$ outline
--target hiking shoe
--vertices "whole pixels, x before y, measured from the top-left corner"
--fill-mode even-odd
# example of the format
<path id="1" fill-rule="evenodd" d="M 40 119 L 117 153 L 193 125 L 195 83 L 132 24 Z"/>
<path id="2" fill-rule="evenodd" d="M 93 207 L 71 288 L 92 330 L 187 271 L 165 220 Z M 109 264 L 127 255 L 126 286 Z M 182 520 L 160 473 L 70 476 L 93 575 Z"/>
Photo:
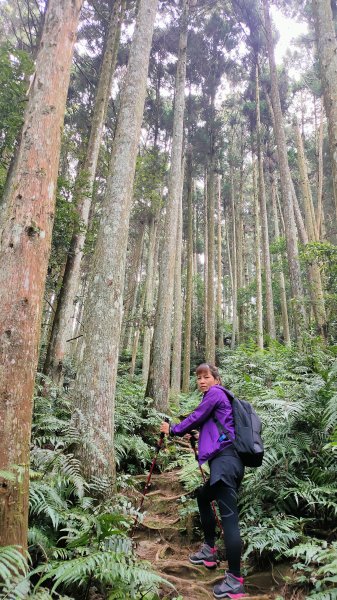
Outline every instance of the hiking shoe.
<path id="1" fill-rule="evenodd" d="M 214 586 L 213 590 L 213 594 L 215 598 L 229 598 L 236 599 L 243 598 L 249 595 L 245 593 L 244 584 L 243 586 L 244 580 L 242 577 L 236 577 L 230 573 L 226 573 L 224 579 L 221 583 Z"/>
<path id="2" fill-rule="evenodd" d="M 189 560 L 192 564 L 196 565 L 200 565 L 202 564 L 206 567 L 211 569 L 216 568 L 218 563 L 219 563 L 217 553 L 217 548 L 211 548 L 208 544 L 204 543 L 201 547 L 199 551 L 194 554 L 189 556 Z"/>

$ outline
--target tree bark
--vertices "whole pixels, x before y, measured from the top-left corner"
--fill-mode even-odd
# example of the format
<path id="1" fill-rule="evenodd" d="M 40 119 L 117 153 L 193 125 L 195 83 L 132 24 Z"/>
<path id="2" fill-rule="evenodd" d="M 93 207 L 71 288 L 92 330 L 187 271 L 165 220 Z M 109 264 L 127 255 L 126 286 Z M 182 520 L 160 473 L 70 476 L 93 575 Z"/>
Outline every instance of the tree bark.
<path id="1" fill-rule="evenodd" d="M 288 313 L 287 301 L 285 284 L 285 280 L 283 270 L 280 266 L 279 275 L 280 297 L 282 318 L 283 334 L 284 341 L 285 345 L 290 346 L 291 342 Z M 279 225 L 278 221 L 277 200 L 277 194 L 276 185 L 273 177 L 271 185 L 272 203 L 273 208 L 274 230 L 275 239 L 278 240 L 280 237 Z M 281 265 L 281 258 L 279 255 L 277 259 Z"/>
<path id="2" fill-rule="evenodd" d="M 127 280 L 124 291 L 124 297 L 125 299 L 123 311 L 123 316 L 120 339 L 120 350 L 126 349 L 130 349 L 130 341 L 132 329 L 132 322 L 133 314 L 136 304 L 137 290 L 139 278 L 139 274 L 141 267 L 144 238 L 145 228 L 145 223 L 141 222 L 134 236 L 131 237 L 129 232 L 129 244 L 132 245 L 129 256 L 127 260 Z"/>
<path id="3" fill-rule="evenodd" d="M 262 228 L 263 253 L 266 290 L 266 304 L 267 330 L 269 337 L 272 341 L 276 338 L 275 321 L 273 299 L 271 265 L 269 243 L 268 216 L 267 211 L 265 185 L 263 165 L 263 158 L 261 144 L 260 100 L 259 89 L 259 76 L 258 65 L 256 65 L 256 123 L 257 143 L 258 165 L 258 193 L 260 205 L 260 211 Z"/>
<path id="4" fill-rule="evenodd" d="M 324 175 L 323 162 L 323 153 L 324 131 L 324 123 L 323 114 L 324 110 L 323 103 L 323 98 L 322 100 L 319 129 L 318 140 L 318 146 L 317 151 L 318 159 L 317 182 L 317 220 L 316 224 L 318 235 L 319 240 L 325 237 L 324 224 L 323 195 L 323 179 Z"/>
<path id="5" fill-rule="evenodd" d="M 218 217 L 217 240 L 217 244 L 218 248 L 217 257 L 218 260 L 217 265 L 217 344 L 219 349 L 224 349 L 223 328 L 223 292 L 222 261 L 222 221 L 221 198 L 221 177 L 222 176 L 218 175 Z"/>
<path id="6" fill-rule="evenodd" d="M 184 117 L 185 101 L 186 61 L 187 37 L 187 27 L 189 7 L 189 0 L 184 0 L 182 11 L 175 93 L 175 101 L 173 125 L 173 134 L 171 164 L 168 188 L 168 197 L 166 209 L 165 230 L 160 264 L 158 298 L 152 346 L 152 363 L 150 367 L 148 384 L 146 394 L 154 398 L 156 408 L 164 412 L 167 411 L 170 379 L 171 330 L 171 325 L 174 285 L 175 247 L 176 242 L 177 220 L 181 186 L 181 179 Z"/>
<path id="7" fill-rule="evenodd" d="M 284 212 L 284 216 L 286 231 L 287 254 L 288 258 L 291 288 L 295 335 L 296 340 L 301 344 L 302 337 L 305 329 L 306 317 L 303 300 L 303 293 L 294 218 L 291 186 L 290 182 L 287 149 L 278 85 L 278 81 L 275 60 L 268 0 L 264 0 L 264 10 L 266 34 L 270 72 L 271 84 L 271 98 L 274 115 L 275 135 L 277 147 L 281 180 L 281 189 Z"/>
<path id="8" fill-rule="evenodd" d="M 318 237 L 316 226 L 316 221 L 313 206 L 312 196 L 310 187 L 302 137 L 298 124 L 296 122 L 295 127 L 295 137 L 297 146 L 299 170 L 300 180 L 300 184 L 305 211 L 305 216 L 306 228 L 309 242 L 313 242 L 317 241 Z M 325 307 L 321 276 L 319 266 L 315 260 L 309 265 L 308 272 L 310 287 L 310 293 L 312 305 L 316 321 L 320 333 L 326 340 L 327 334 L 327 328 Z"/>
<path id="9" fill-rule="evenodd" d="M 112 155 L 95 250 L 92 260 L 83 318 L 83 338 L 77 378 L 74 389 L 74 399 L 75 417 L 80 431 L 83 430 L 83 443 L 80 453 L 84 472 L 87 477 L 106 477 L 113 482 L 115 477 L 114 443 L 114 406 L 123 301 L 124 279 L 130 214 L 131 210 L 136 159 L 144 108 L 150 50 L 158 0 L 140 0 L 135 29 L 130 51 L 127 73 L 121 99 L 119 116 Z"/>
<path id="10" fill-rule="evenodd" d="M 324 97 L 324 104 L 328 122 L 329 149 L 331 158 L 333 189 L 336 214 L 337 216 L 337 42 L 330 0 L 313 0 L 313 6 L 315 22 L 316 38 Z"/>
<path id="11" fill-rule="evenodd" d="M 181 185 L 180 200 L 178 208 L 177 236 L 176 241 L 175 273 L 174 280 L 174 311 L 172 332 L 173 330 L 172 349 L 171 384 L 171 389 L 173 393 L 178 394 L 181 389 L 182 335 L 182 279 L 181 274 L 182 264 L 182 231 L 183 225 L 182 204 L 184 177 L 184 160 L 181 175 Z"/>
<path id="12" fill-rule="evenodd" d="M 77 210 L 81 227 L 74 232 L 71 242 L 66 264 L 65 272 L 53 324 L 44 370 L 57 384 L 61 384 L 63 376 L 63 363 L 67 350 L 66 340 L 72 337 L 74 305 L 80 284 L 81 266 L 88 223 L 99 152 L 110 94 L 112 78 L 114 73 L 117 59 L 122 18 L 123 18 L 125 1 L 116 0 L 111 14 L 105 48 L 97 90 L 84 166 L 79 171 L 75 188 L 76 192 Z"/>
<path id="13" fill-rule="evenodd" d="M 256 308 L 257 322 L 256 320 L 257 345 L 259 349 L 263 349 L 264 345 L 263 328 L 263 308 L 262 289 L 261 266 L 260 247 L 261 249 L 260 237 L 260 226 L 259 203 L 257 184 L 257 171 L 256 164 L 254 161 L 253 166 L 253 179 L 254 201 L 255 227 L 255 255 L 256 277 Z"/>
<path id="14" fill-rule="evenodd" d="M 208 301 L 208 207 L 208 192 L 209 194 L 208 185 L 208 173 L 206 168 L 204 175 L 204 318 L 205 340 L 206 344 L 207 330 L 207 323 Z"/>
<path id="15" fill-rule="evenodd" d="M 187 264 L 186 281 L 185 317 L 184 322 L 184 344 L 183 367 L 183 379 L 182 390 L 185 394 L 189 392 L 191 360 L 192 311 L 193 283 L 193 197 L 192 169 L 191 158 L 189 154 L 187 162 L 187 243 L 186 260 Z"/>
<path id="16" fill-rule="evenodd" d="M 153 326 L 152 322 L 153 318 L 154 290 L 154 271 L 156 263 L 156 246 L 158 249 L 158 244 L 156 244 L 158 227 L 157 222 L 157 218 L 153 216 L 150 222 L 148 246 L 148 254 L 146 272 L 146 288 L 145 311 L 145 320 L 143 346 L 143 354 L 142 375 L 143 381 L 146 385 L 148 379 L 150 363 L 150 355 Z"/>
<path id="17" fill-rule="evenodd" d="M 37 366 L 43 296 L 50 249 L 62 128 L 75 38 L 81 4 L 81 0 L 50 0 L 47 9 L 41 43 L 37 58 L 34 78 L 29 95 L 22 134 L 5 194 L 5 212 L 2 222 L 0 257 L 0 437 L 0 469 L 14 472 L 17 479 L 13 482 L 0 478 L 0 545 L 18 544 L 23 547 L 27 545 L 28 503 L 29 448 L 30 442 L 34 378 Z"/>
<path id="18" fill-rule="evenodd" d="M 214 232 L 215 224 L 215 195 L 216 191 L 215 186 L 215 177 L 214 166 L 212 163 L 209 170 L 208 189 L 207 220 L 208 228 L 207 236 L 208 240 L 208 251 L 207 294 L 207 309 L 206 332 L 206 337 L 205 352 L 206 362 L 213 365 L 215 364 L 215 294 L 214 285 L 215 263 L 215 236 Z"/>
<path id="19" fill-rule="evenodd" d="M 231 349 L 235 348 L 237 333 L 237 325 L 238 321 L 237 314 L 237 271 L 236 248 L 236 224 L 235 201 L 234 175 L 233 171 L 233 167 L 231 164 L 231 203 L 232 225 L 232 259 L 230 262 L 232 266 L 232 324 L 232 328 Z M 229 256 L 230 258 L 230 251 Z"/>

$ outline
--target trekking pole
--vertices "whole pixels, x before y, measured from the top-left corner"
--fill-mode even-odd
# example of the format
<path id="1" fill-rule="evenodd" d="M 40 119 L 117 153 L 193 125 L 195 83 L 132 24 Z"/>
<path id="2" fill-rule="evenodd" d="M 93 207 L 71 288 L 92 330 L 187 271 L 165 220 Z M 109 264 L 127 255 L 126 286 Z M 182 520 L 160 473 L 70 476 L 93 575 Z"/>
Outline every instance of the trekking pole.
<path id="1" fill-rule="evenodd" d="M 136 528 L 138 524 L 139 516 L 141 510 L 149 487 L 151 478 L 156 462 L 159 452 L 163 445 L 165 434 L 164 432 L 161 432 L 158 440 L 155 447 L 155 454 L 151 464 L 150 470 L 148 475 L 142 495 L 142 497 L 138 511 L 131 533 L 131 537 L 133 537 Z M 165 421 L 169 423 L 169 419 L 165 417 Z"/>
<path id="2" fill-rule="evenodd" d="M 197 439 L 194 432 L 193 431 L 190 435 L 190 443 L 195 455 L 195 459 L 198 461 L 198 455 L 196 447 L 196 443 Z M 216 522 L 221 532 L 223 535 L 223 531 L 222 524 L 218 517 L 214 501 L 211 502 L 212 510 L 213 510 Z M 204 483 L 206 483 L 206 476 L 204 470 L 203 470 L 201 465 L 198 463 L 199 469 L 203 479 Z"/>

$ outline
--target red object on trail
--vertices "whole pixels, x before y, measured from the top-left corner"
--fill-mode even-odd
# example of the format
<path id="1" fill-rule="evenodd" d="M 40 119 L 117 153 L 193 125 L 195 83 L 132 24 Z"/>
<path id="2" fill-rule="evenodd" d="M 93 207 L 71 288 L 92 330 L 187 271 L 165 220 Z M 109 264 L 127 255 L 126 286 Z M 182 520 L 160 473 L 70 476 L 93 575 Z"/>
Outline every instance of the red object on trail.
<path id="1" fill-rule="evenodd" d="M 132 538 L 137 527 L 139 518 L 139 514 L 141 510 L 147 493 L 151 478 L 156 462 L 159 452 L 163 445 L 165 434 L 164 432 L 160 432 L 160 437 L 156 445 L 156 450 L 145 485 L 142 496 L 141 502 L 138 511 L 131 533 L 131 538 Z M 170 422 L 166 417 L 165 421 Z"/>
<path id="2" fill-rule="evenodd" d="M 218 517 L 214 501 L 211 502 L 212 510 L 213 510 L 216 522 L 220 530 L 222 535 L 223 535 L 223 530 L 221 522 Z M 195 455 L 196 460 L 198 460 L 198 456 L 196 446 L 196 439 L 197 439 L 193 433 L 191 433 L 190 442 Z M 206 476 L 204 471 L 201 465 L 199 463 L 199 469 L 203 479 L 204 483 L 206 483 Z"/>

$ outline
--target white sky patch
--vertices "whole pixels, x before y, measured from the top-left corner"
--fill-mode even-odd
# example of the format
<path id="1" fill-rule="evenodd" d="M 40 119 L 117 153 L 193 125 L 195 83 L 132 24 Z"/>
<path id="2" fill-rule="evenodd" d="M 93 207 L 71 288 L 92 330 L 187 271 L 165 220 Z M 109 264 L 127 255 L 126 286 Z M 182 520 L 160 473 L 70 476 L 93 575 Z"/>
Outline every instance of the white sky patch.
<path id="1" fill-rule="evenodd" d="M 293 19 L 286 17 L 280 10 L 272 6 L 271 11 L 273 21 L 280 35 L 280 38 L 275 49 L 275 57 L 277 64 L 281 63 L 286 52 L 291 46 L 293 40 L 304 34 L 308 33 L 308 25 L 304 22 L 298 22 Z"/>

